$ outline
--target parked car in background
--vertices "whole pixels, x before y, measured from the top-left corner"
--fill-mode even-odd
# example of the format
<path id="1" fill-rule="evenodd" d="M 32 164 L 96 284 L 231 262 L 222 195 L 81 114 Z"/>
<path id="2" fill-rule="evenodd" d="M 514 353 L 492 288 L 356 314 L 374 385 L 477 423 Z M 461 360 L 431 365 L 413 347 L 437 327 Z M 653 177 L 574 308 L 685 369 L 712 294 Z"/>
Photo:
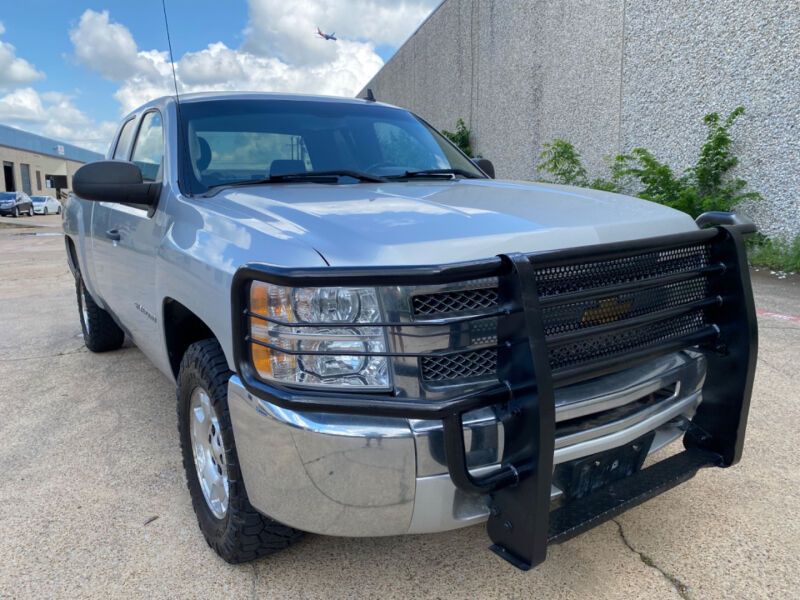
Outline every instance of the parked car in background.
<path id="1" fill-rule="evenodd" d="M 0 216 L 11 216 L 18 217 L 23 214 L 30 216 L 34 216 L 34 208 L 30 197 L 23 192 L 0 192 Z"/>
<path id="2" fill-rule="evenodd" d="M 56 199 L 50 196 L 42 195 L 37 196 L 32 196 L 31 198 L 33 205 L 34 214 L 41 214 L 45 215 L 54 214 L 61 214 L 62 208 L 61 203 Z"/>

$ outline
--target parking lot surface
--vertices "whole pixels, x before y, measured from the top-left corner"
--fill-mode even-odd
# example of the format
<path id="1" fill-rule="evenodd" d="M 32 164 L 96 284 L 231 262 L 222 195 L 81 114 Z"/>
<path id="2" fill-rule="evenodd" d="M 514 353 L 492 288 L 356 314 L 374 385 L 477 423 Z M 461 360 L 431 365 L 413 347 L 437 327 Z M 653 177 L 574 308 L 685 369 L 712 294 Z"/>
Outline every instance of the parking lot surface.
<path id="1" fill-rule="evenodd" d="M 525 574 L 490 554 L 483 526 L 435 535 L 351 540 L 310 535 L 287 551 L 254 563 L 231 567 L 209 550 L 197 527 L 184 481 L 176 432 L 174 386 L 131 345 L 107 354 L 91 354 L 82 344 L 73 281 L 66 265 L 63 241 L 55 227 L 11 228 L 0 222 L 0 466 L 0 597 L 297 598 L 335 597 L 428 598 L 795 598 L 800 587 L 800 454 L 797 449 L 800 408 L 797 379 L 800 347 L 800 306 L 800 282 L 793 278 L 779 281 L 764 273 L 754 273 L 760 329 L 760 355 L 744 458 L 737 467 L 701 471 L 695 479 L 567 543 L 550 548 L 548 562 Z M 59 224 L 59 217 L 35 217 L 20 224 Z"/>

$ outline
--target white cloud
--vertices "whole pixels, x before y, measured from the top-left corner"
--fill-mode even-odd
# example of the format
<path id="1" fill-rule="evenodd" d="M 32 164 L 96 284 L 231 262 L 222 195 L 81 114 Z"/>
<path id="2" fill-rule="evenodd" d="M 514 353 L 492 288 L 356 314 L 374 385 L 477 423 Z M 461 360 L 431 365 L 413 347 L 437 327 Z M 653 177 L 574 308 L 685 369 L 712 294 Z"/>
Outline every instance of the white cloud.
<path id="1" fill-rule="evenodd" d="M 361 88 L 371 75 L 381 67 L 383 62 L 370 46 L 360 43 L 342 41 L 332 61 L 324 64 L 294 67 L 276 58 L 264 57 L 229 48 L 224 43 L 215 43 L 200 51 L 184 55 L 175 65 L 180 93 L 200 91 L 273 91 L 311 93 L 328 95 L 351 96 Z M 153 68 L 161 74 L 158 78 L 144 74 L 138 74 L 123 80 L 115 95 L 125 113 L 154 97 L 174 93 L 171 69 L 167 58 L 158 54 L 149 54 Z"/>
<path id="2" fill-rule="evenodd" d="M 278 91 L 353 96 L 383 64 L 374 44 L 402 42 L 430 11 L 438 0 L 305 0 L 301 3 L 282 0 L 250 0 L 250 22 L 245 31 L 245 42 L 241 48 L 230 48 L 221 42 L 211 43 L 206 48 L 177 57 L 176 70 L 180 92 L 207 91 Z M 115 95 L 125 113 L 155 97 L 175 93 L 168 53 L 156 50 L 140 50 L 128 28 L 112 21 L 108 13 L 86 10 L 70 34 L 78 61 L 121 84 Z M 339 42 L 326 42 L 313 35 L 317 25 L 331 31 L 338 29 Z M 358 19 L 352 19 L 352 15 L 363 15 Z"/>
<path id="3" fill-rule="evenodd" d="M 398 45 L 404 41 L 439 2 L 439 0 L 306 0 L 291 2 L 284 0 L 249 0 L 250 16 L 244 49 L 260 55 L 276 56 L 291 64 L 321 64 L 329 61 L 338 46 L 313 35 L 317 27 L 328 33 L 336 32 L 338 38 L 361 41 L 367 41 L 371 44 Z"/>
<path id="4" fill-rule="evenodd" d="M 43 78 L 44 74 L 36 69 L 32 64 L 21 58 L 16 56 L 16 50 L 14 46 L 6 42 L 0 41 L 0 90 L 11 88 L 20 85 L 24 85 Z M 2 22 L 0 22 L 0 35 L 4 34 L 6 30 Z"/>
<path id="5" fill-rule="evenodd" d="M 159 74 L 153 71 L 153 64 L 144 56 L 140 55 L 137 45 L 130 31 L 123 25 L 111 22 L 108 11 L 97 12 L 92 10 L 86 10 L 82 15 L 77 26 L 71 29 L 69 33 L 70 39 L 75 49 L 75 55 L 78 61 L 109 79 L 120 80 L 143 73 L 156 78 Z"/>
<path id="6" fill-rule="evenodd" d="M 71 96 L 57 92 L 48 92 L 41 94 L 28 86 L 14 90 L 0 98 L 0 122 L 13 126 L 104 153 L 117 125 L 111 122 L 96 122 L 76 107 Z"/>

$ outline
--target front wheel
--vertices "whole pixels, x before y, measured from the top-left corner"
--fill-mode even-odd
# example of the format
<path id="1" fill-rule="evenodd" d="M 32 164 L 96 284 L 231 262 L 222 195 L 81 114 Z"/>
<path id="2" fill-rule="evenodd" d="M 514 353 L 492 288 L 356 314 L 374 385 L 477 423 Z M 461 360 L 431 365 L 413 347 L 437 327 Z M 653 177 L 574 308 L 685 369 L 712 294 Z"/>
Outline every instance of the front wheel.
<path id="1" fill-rule="evenodd" d="M 14 218 L 18 218 L 20 215 L 19 207 L 15 207 L 14 209 L 13 216 Z"/>
<path id="2" fill-rule="evenodd" d="M 215 339 L 208 339 L 190 345 L 183 357 L 178 375 L 177 406 L 178 428 L 187 484 L 199 526 L 207 542 L 228 563 L 246 562 L 284 549 L 301 536 L 301 532 L 277 522 L 257 512 L 249 502 L 240 471 L 227 402 L 227 384 L 231 374 L 221 347 Z"/>
<path id="3" fill-rule="evenodd" d="M 31 217 L 35 216 L 34 215 L 34 209 L 31 207 L 28 212 L 28 216 Z"/>

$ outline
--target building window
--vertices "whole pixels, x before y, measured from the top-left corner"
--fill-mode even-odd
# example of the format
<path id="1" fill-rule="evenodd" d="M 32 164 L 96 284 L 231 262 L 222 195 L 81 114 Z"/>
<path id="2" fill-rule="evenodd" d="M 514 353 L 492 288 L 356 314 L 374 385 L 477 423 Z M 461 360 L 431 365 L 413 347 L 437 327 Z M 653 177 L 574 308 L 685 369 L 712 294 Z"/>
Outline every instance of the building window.
<path id="1" fill-rule="evenodd" d="M 36 179 L 37 191 L 42 191 L 41 171 L 37 170 L 36 173 Z"/>

